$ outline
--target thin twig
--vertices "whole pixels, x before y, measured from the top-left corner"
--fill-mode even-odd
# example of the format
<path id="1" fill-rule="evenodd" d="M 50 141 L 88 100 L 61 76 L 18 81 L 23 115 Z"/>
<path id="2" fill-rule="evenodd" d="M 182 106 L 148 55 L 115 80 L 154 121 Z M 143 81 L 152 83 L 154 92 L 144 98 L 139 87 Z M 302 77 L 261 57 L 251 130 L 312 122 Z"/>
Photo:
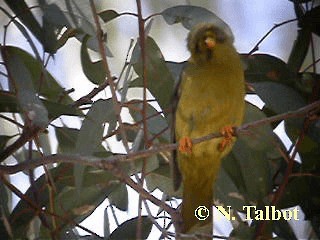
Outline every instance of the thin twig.
<path id="1" fill-rule="evenodd" d="M 114 111 L 118 121 L 119 125 L 120 132 L 122 139 L 122 141 L 127 152 L 129 151 L 129 148 L 126 133 L 123 127 L 123 125 L 122 120 L 120 115 L 121 111 L 121 107 L 118 103 L 117 98 L 115 86 L 108 64 L 106 56 L 106 51 L 103 39 L 102 40 L 103 31 L 102 31 L 98 16 L 95 5 L 93 0 L 90 0 L 90 4 L 95 23 L 97 29 L 96 34 L 98 41 L 100 54 L 101 56 L 104 69 L 106 72 L 106 80 L 108 83 L 110 87 L 113 103 Z"/>
<path id="2" fill-rule="evenodd" d="M 72 106 L 78 107 L 84 104 L 92 103 L 92 100 L 90 100 L 100 92 L 106 88 L 109 84 L 109 83 L 107 80 L 100 85 L 92 90 L 86 95 L 82 97 L 73 103 Z M 115 78 L 112 79 L 115 80 Z"/>
<path id="3" fill-rule="evenodd" d="M 259 49 L 259 45 L 263 42 L 272 31 L 281 26 L 291 22 L 297 21 L 296 17 L 295 19 L 291 19 L 278 24 L 276 24 L 261 38 L 253 48 L 248 54 L 249 55 L 253 54 L 253 53 Z"/>
<path id="4" fill-rule="evenodd" d="M 142 68 L 143 90 L 143 105 L 142 112 L 143 128 L 143 132 L 145 147 L 148 148 L 149 143 L 148 136 L 147 115 L 147 82 L 148 84 L 147 77 L 146 55 L 145 42 L 145 31 L 144 27 L 145 23 L 142 14 L 141 0 L 136 0 L 138 18 L 139 38 L 139 42 L 141 54 L 142 64 Z M 138 221 L 137 226 L 136 237 L 137 239 L 141 239 L 142 229 L 142 219 L 141 215 L 142 207 L 142 202 L 143 200 L 141 195 L 139 195 L 138 208 Z M 141 180 L 136 174 L 136 178 L 139 184 L 140 182 L 141 186 L 143 186 L 145 175 L 146 164 L 146 160 L 145 157 L 143 160 L 143 164 L 141 172 Z M 152 218 L 152 215 L 149 217 Z"/>
<path id="5" fill-rule="evenodd" d="M 8 117 L 2 114 L 0 114 L 0 118 L 2 118 L 12 123 L 13 124 L 17 125 L 18 127 L 23 128 L 24 126 L 20 123 L 16 121 L 15 120 Z"/>

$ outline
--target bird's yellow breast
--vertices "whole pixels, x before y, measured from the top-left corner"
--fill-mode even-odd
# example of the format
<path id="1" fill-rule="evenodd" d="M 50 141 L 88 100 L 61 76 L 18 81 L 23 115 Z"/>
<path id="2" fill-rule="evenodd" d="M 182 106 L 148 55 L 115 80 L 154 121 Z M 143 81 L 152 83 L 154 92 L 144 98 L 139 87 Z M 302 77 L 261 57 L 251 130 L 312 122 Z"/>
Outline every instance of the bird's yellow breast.
<path id="1" fill-rule="evenodd" d="M 194 64 L 190 64 L 185 71 L 182 78 L 182 90 L 176 114 L 176 133 L 177 139 L 187 136 L 193 138 L 204 136 L 210 133 L 219 132 L 224 126 L 237 126 L 241 124 L 244 110 L 244 86 L 243 71 L 241 67 L 239 56 L 232 56 L 236 59 L 232 60 L 232 66 L 229 68 L 218 63 L 200 67 Z M 197 156 L 201 156 L 205 153 L 207 155 L 217 155 L 217 146 L 220 139 L 215 139 L 194 146 L 192 155 Z"/>

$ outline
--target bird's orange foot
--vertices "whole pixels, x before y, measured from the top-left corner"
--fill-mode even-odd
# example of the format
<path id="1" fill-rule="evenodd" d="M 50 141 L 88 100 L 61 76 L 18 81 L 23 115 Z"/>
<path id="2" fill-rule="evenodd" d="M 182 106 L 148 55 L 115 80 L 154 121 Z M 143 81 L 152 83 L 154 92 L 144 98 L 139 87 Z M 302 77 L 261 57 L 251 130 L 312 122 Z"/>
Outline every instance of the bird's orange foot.
<path id="1" fill-rule="evenodd" d="M 180 152 L 190 154 L 192 153 L 192 147 L 193 145 L 191 139 L 188 137 L 182 137 L 179 141 L 179 148 L 178 148 Z"/>
<path id="2" fill-rule="evenodd" d="M 222 128 L 221 133 L 222 134 L 224 138 L 223 139 L 220 143 L 218 147 L 218 150 L 222 152 L 223 151 L 224 151 L 226 147 L 232 143 L 232 138 L 234 135 L 234 130 L 232 126 L 226 126 Z"/>

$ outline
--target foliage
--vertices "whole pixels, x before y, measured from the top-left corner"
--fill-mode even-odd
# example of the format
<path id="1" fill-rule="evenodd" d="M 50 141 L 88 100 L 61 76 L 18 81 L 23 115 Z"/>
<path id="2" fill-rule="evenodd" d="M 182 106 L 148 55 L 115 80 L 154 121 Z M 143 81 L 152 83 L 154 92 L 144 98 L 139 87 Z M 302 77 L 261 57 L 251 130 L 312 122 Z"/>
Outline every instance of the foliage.
<path id="1" fill-rule="evenodd" d="M 159 216 L 138 216 L 122 223 L 110 234 L 109 227 L 109 213 L 105 213 L 105 239 L 147 238 L 154 224 L 165 237 L 170 238 L 175 234 L 167 230 L 171 225 L 166 211 L 173 220 L 175 211 L 168 202 L 174 203 L 181 193 L 173 191 L 169 165 L 169 152 L 177 146 L 170 143 L 171 105 L 173 92 L 184 63 L 169 62 L 164 59 L 156 40 L 147 34 L 151 19 L 160 18 L 169 25 L 181 23 L 182 27 L 189 29 L 198 22 L 209 21 L 220 25 L 228 34 L 232 34 L 229 26 L 209 10 L 189 5 L 173 7 L 145 18 L 141 17 L 141 2 L 137 0 L 138 13 L 119 13 L 110 9 L 103 9 L 97 12 L 93 1 L 53 1 L 39 0 L 39 5 L 30 8 L 23 0 L 4 0 L 13 13 L 1 8 L 10 20 L 4 27 L 6 37 L 7 29 L 14 24 L 29 43 L 32 53 L 15 46 L 6 45 L 5 39 L 0 45 L 3 64 L 0 95 L 0 119 L 16 126 L 18 134 L 8 135 L 1 128 L 0 135 L 0 215 L 0 236 L 14 239 L 31 238 L 102 239 L 95 233 L 86 229 L 89 236 L 80 236 L 75 229 L 81 221 L 91 214 L 105 198 L 109 199 L 110 206 L 126 212 L 129 203 L 127 185 L 140 194 L 140 201 L 146 204 L 152 202 L 159 207 Z M 245 122 L 248 127 L 239 132 L 238 140 L 230 154 L 224 159 L 218 180 L 215 197 L 219 205 L 230 206 L 238 218 L 230 237 L 247 239 L 259 236 L 271 237 L 273 232 L 278 238 L 295 239 L 294 229 L 285 221 L 242 221 L 239 217 L 244 205 L 254 205 L 261 209 L 265 206 L 276 206 L 278 210 L 299 206 L 310 224 L 312 230 L 306 238 L 320 238 L 319 226 L 320 220 L 320 123 L 318 116 L 319 104 L 307 112 L 294 111 L 319 100 L 320 82 L 319 75 L 315 70 L 301 69 L 309 49 L 313 52 L 312 39 L 319 37 L 319 7 L 305 8 L 311 1 L 293 1 L 297 18 L 277 25 L 272 29 L 279 28 L 288 22 L 297 21 L 298 34 L 287 62 L 268 54 L 256 54 L 257 44 L 249 54 L 242 54 L 248 88 L 246 93 L 258 95 L 266 105 L 261 109 L 247 103 Z M 81 56 L 82 70 L 89 81 L 97 86 L 77 101 L 71 98 L 72 89 L 65 90 L 62 79 L 56 79 L 47 69 L 47 65 L 72 37 L 81 42 Z M 106 56 L 113 57 L 108 47 L 106 27 L 111 21 L 116 21 L 124 15 L 132 15 L 139 20 L 139 35 L 130 49 L 123 70 L 118 79 L 112 77 Z M 28 175 L 30 186 L 24 194 L 10 182 L 9 175 L 18 172 Z M 293 143 L 287 151 L 279 138 L 273 131 L 283 120 L 286 133 Z M 65 124 L 57 126 L 55 121 L 60 119 L 62 123 L 66 116 L 72 116 L 82 121 L 79 129 L 69 127 Z M 106 147 L 115 135 L 129 154 L 120 154 L 111 147 Z M 134 122 L 130 123 L 121 118 L 121 109 L 128 109 Z M 128 91 L 137 88 L 141 90 L 143 96 L 138 98 L 128 98 Z M 58 145 L 56 155 L 46 146 L 53 140 L 53 132 Z M 15 193 L 20 199 L 17 205 L 11 210 L 11 193 Z M 159 188 L 164 195 L 163 199 L 154 198 L 150 192 Z M 34 168 L 41 165 L 43 170 L 39 178 L 34 177 Z M 96 61 L 91 60 L 92 51 L 100 54 L 101 59 Z M 34 9 L 41 12 L 42 24 L 35 18 Z M 112 93 L 104 98 L 97 94 L 107 89 Z M 7 166 L 12 158 L 19 162 L 12 167 Z M 275 121 L 269 119 L 280 114 L 284 117 Z M 154 98 L 147 98 L 146 89 Z M 268 32 L 262 41 L 267 41 Z M 301 161 L 296 160 L 298 153 Z"/>

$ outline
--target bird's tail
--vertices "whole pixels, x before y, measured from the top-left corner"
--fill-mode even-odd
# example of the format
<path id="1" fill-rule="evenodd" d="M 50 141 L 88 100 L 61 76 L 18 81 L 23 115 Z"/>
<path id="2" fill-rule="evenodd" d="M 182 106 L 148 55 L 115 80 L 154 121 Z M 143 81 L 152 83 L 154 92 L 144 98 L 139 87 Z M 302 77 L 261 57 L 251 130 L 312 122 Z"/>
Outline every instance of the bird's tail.
<path id="1" fill-rule="evenodd" d="M 191 232 L 198 232 L 198 227 L 202 229 L 206 225 L 205 229 L 207 229 L 206 234 L 212 234 L 213 223 L 212 218 L 213 192 L 213 179 L 203 178 L 205 179 L 184 179 L 183 184 L 184 184 L 183 197 L 182 209 L 183 231 L 184 233 Z M 197 214 L 199 218 L 203 218 L 200 221 L 196 216 Z M 204 208 L 200 206 L 206 207 Z M 199 231 L 203 233 L 203 231 Z"/>

